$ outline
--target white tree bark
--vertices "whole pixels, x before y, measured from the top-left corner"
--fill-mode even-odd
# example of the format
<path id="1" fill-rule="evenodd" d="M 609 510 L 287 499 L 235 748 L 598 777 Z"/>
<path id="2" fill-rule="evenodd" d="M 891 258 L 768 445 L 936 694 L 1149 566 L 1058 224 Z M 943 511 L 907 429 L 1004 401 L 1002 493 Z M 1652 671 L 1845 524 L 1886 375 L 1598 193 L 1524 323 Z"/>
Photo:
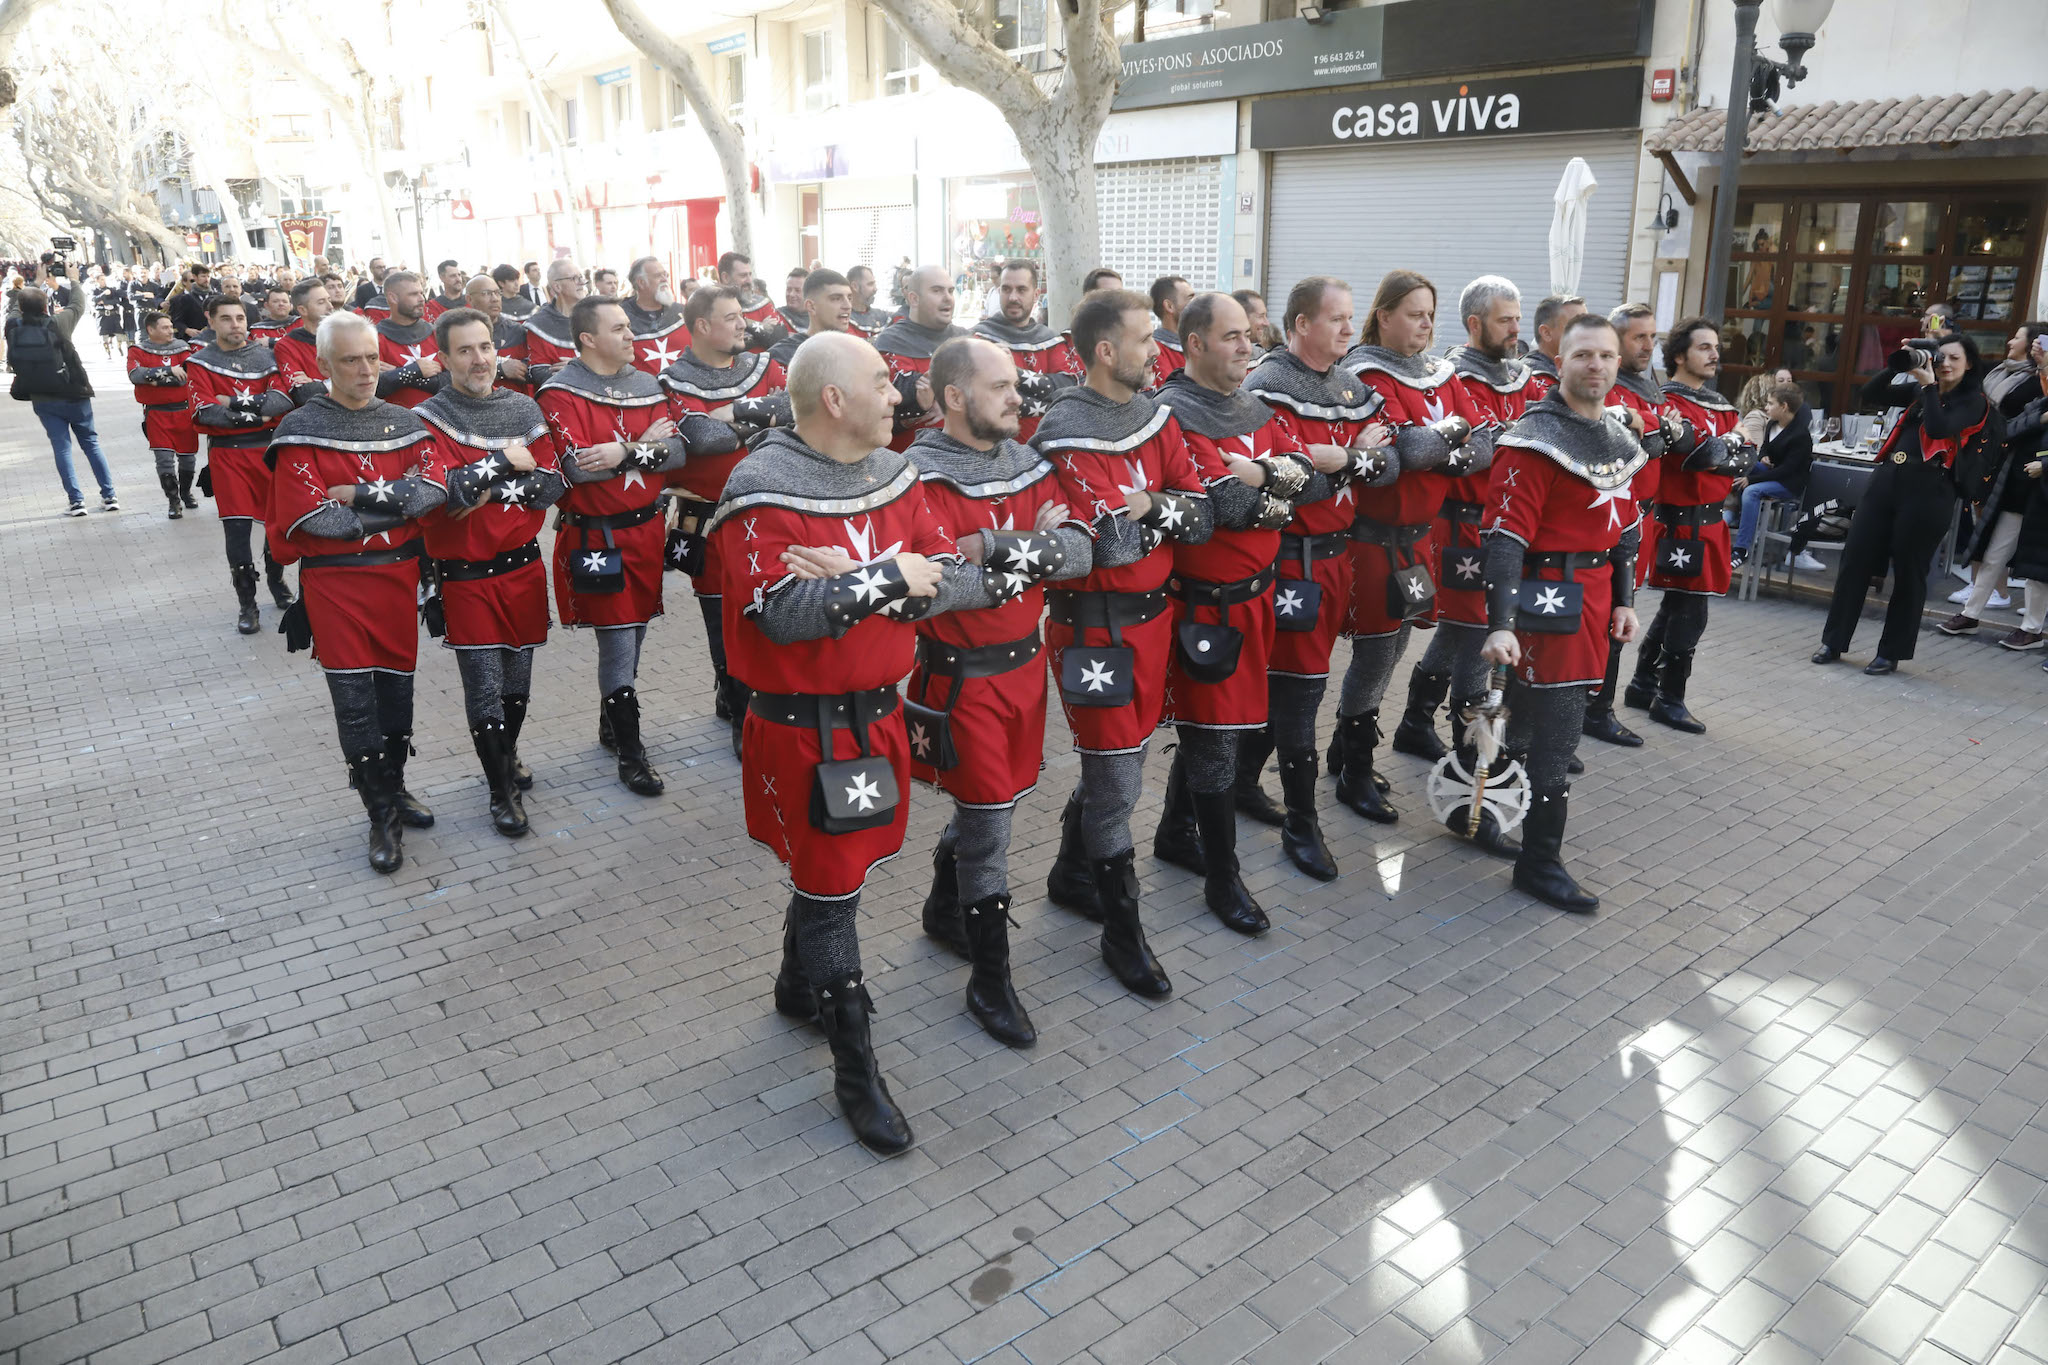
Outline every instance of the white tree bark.
<path id="1" fill-rule="evenodd" d="M 1054 320 L 1064 320 L 1079 300 L 1081 275 L 1099 262 L 1100 226 L 1094 167 L 1094 148 L 1109 111 L 1122 65 L 1105 0 L 1064 0 L 1066 64 L 1050 94 L 987 35 L 986 6 L 977 0 L 874 0 L 922 56 L 948 81 L 979 94 L 994 104 L 1014 132 L 1038 186 L 1045 241 L 1048 306 Z"/>
<path id="2" fill-rule="evenodd" d="M 615 24 L 626 39 L 679 82 L 719 160 L 724 183 L 728 222 L 733 238 L 732 249 L 752 257 L 753 241 L 750 171 L 742 131 L 725 114 L 686 48 L 658 29 L 635 0 L 603 0 Z"/>
<path id="3" fill-rule="evenodd" d="M 499 28 L 510 42 L 527 88 L 535 119 L 550 146 L 556 164 L 560 188 L 569 220 L 575 262 L 587 272 L 596 268 L 595 247 L 584 227 L 583 213 L 576 207 L 576 187 L 565 137 L 552 103 L 527 58 L 515 25 L 502 0 L 490 0 Z"/>

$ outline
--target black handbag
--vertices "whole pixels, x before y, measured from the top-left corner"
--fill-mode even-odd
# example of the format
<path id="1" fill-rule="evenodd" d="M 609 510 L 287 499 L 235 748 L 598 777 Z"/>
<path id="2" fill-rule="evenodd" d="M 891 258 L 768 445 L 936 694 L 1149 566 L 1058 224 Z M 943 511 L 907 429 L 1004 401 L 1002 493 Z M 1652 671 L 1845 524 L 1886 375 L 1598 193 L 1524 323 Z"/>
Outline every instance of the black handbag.
<path id="1" fill-rule="evenodd" d="M 964 688 L 965 679 L 954 676 L 946 703 L 936 708 L 906 696 L 903 702 L 907 737 L 914 760 L 940 771 L 950 770 L 958 766 L 959 759 L 950 728 L 950 713 Z M 927 697 L 933 684 L 933 675 L 926 673 L 925 690 Z"/>
<path id="2" fill-rule="evenodd" d="M 1059 684 L 1063 701 L 1070 705 L 1084 707 L 1113 708 L 1131 704 L 1134 697 L 1135 652 L 1123 644 L 1119 627 L 1112 623 L 1109 628 L 1111 644 L 1102 647 L 1081 643 L 1082 628 L 1076 627 L 1076 640 L 1061 651 Z"/>
<path id="3" fill-rule="evenodd" d="M 853 719 L 851 729 L 862 755 L 854 759 L 836 760 L 829 758 L 834 751 L 829 698 L 817 699 L 821 760 L 815 770 L 810 814 L 813 826 L 827 835 L 848 834 L 891 824 L 901 797 L 894 770 L 887 758 L 873 753 L 867 739 L 867 725 L 859 720 L 852 696 L 847 699 Z"/>
<path id="4" fill-rule="evenodd" d="M 1426 566 L 1419 561 L 1403 566 L 1397 563 L 1392 567 L 1387 582 L 1387 609 L 1389 616 L 1403 621 L 1427 616 L 1433 610 L 1436 589 Z"/>
<path id="5" fill-rule="evenodd" d="M 1299 580 L 1280 576 L 1275 583 L 1275 623 L 1278 630 L 1307 633 L 1314 630 L 1318 623 L 1322 599 L 1322 586 L 1314 580 L 1310 541 L 1305 535 L 1302 539 L 1301 569 L 1303 575 Z"/>
<path id="6" fill-rule="evenodd" d="M 694 578 L 704 574 L 709 542 L 704 529 L 709 516 L 708 509 L 700 513 L 689 511 L 686 502 L 676 525 L 667 532 L 664 549 L 664 564 L 667 569 L 681 572 Z"/>
<path id="7" fill-rule="evenodd" d="M 1533 633 L 1567 635 L 1576 633 L 1580 630 L 1583 611 L 1583 585 L 1570 580 L 1568 568 L 1564 581 L 1525 578 L 1516 588 L 1516 629 Z"/>
<path id="8" fill-rule="evenodd" d="M 1705 570 L 1705 557 L 1710 545 L 1705 540 L 1682 540 L 1661 536 L 1657 540 L 1655 571 L 1661 576 L 1679 578 L 1694 578 L 1702 575 Z"/>
<path id="9" fill-rule="evenodd" d="M 1239 663 L 1244 633 L 1228 625 L 1229 605 L 1221 605 L 1221 621 L 1217 624 L 1202 623 L 1191 618 L 1181 621 L 1176 628 L 1176 647 L 1183 671 L 1196 682 L 1208 684 L 1222 683 L 1233 675 Z M 1191 594 L 1187 599 L 1191 609 L 1195 603 Z"/>
<path id="10" fill-rule="evenodd" d="M 574 593 L 589 595 L 606 595 L 624 592 L 626 586 L 623 564 L 623 553 L 615 544 L 610 527 L 602 527 L 603 546 L 592 547 L 588 526 L 584 528 L 582 547 L 572 552 L 569 558 L 571 587 Z"/>
<path id="11" fill-rule="evenodd" d="M 1480 549 L 1459 545 L 1445 545 L 1440 551 L 1439 558 L 1438 581 L 1451 589 L 1462 591 L 1481 591 L 1484 587 L 1484 566 L 1483 553 Z"/>

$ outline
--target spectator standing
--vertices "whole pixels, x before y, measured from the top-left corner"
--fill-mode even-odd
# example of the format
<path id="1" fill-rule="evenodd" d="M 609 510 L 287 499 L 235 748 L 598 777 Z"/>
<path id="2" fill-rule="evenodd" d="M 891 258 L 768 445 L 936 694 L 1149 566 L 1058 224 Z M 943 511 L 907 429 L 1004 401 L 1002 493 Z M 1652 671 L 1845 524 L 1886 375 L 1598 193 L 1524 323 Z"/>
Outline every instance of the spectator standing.
<path id="1" fill-rule="evenodd" d="M 1797 500 L 1803 493 L 1813 460 L 1812 413 L 1796 383 L 1777 384 L 1765 402 L 1760 457 L 1733 486 L 1740 495 L 1740 515 L 1732 547 L 1733 563 L 1742 565 L 1752 544 L 1764 498 Z"/>
<path id="2" fill-rule="evenodd" d="M 7 321 L 6 334 L 9 364 L 15 375 L 10 391 L 17 400 L 28 401 L 49 436 L 58 473 L 68 499 L 68 516 L 86 516 L 85 500 L 76 483 L 70 449 L 74 433 L 96 477 L 104 511 L 120 511 L 111 475 L 95 430 L 91 401 L 93 390 L 71 338 L 84 307 L 83 287 L 72 287 L 68 305 L 52 317 L 47 292 L 38 288 L 23 289 L 19 299 L 20 316 Z M 49 266 L 38 271 L 39 282 L 49 283 Z M 63 279 L 71 268 L 59 266 L 58 279 Z"/>
<path id="3" fill-rule="evenodd" d="M 1987 400 L 2000 411 L 2008 426 L 1995 469 L 1988 472 L 1984 500 L 1979 504 L 1962 559 L 1974 566 L 1969 592 L 1960 611 L 1936 627 L 1949 636 L 1971 634 L 1978 628 L 1995 589 L 2003 584 L 2020 543 L 2027 510 L 2039 481 L 2039 462 L 2034 458 L 2039 442 L 2039 400 L 2043 398 L 2041 361 L 2048 352 L 2048 323 L 2029 323 L 2014 332 L 2008 343 L 2007 358 L 1986 374 L 1983 383 Z M 1998 641 L 2008 649 L 2031 650 L 2043 647 L 2040 604 L 2048 599 L 2048 589 L 2029 582 L 2021 626 Z M 2022 420 L 2030 407 L 2037 411 L 2031 422 Z"/>

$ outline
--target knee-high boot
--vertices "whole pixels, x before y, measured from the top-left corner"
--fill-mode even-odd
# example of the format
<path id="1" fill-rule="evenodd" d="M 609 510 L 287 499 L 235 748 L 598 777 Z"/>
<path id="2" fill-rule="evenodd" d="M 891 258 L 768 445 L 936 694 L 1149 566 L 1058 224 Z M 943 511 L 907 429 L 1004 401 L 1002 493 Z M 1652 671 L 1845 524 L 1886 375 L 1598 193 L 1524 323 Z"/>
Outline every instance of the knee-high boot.
<path id="1" fill-rule="evenodd" d="M 1177 748 L 1168 773 L 1160 822 L 1155 833 L 1153 855 L 1160 860 L 1199 874 L 1204 871 L 1201 840 L 1195 810 L 1187 784 L 1182 754 Z"/>
<path id="2" fill-rule="evenodd" d="M 373 870 L 387 874 L 394 872 L 403 865 L 402 840 L 403 823 L 394 796 L 396 787 L 382 751 L 372 750 L 348 756 L 350 783 L 362 799 L 369 821 L 367 844 L 368 863 Z"/>
<path id="3" fill-rule="evenodd" d="M 1662 635 L 1646 634 L 1637 643 L 1638 656 L 1636 666 L 1622 697 L 1627 706 L 1637 709 L 1648 709 L 1655 700 L 1659 671 L 1663 657 Z M 1621 647 L 1618 642 L 1610 642 L 1611 654 L 1618 654 Z"/>
<path id="4" fill-rule="evenodd" d="M 963 908 L 964 932 L 972 965 L 965 996 L 966 1010 L 993 1037 L 1011 1047 L 1031 1047 L 1037 1039 L 1037 1032 L 1014 988 L 1010 967 L 1009 926 L 1010 896 L 1000 892 Z"/>
<path id="5" fill-rule="evenodd" d="M 168 508 L 167 519 L 183 519 L 183 505 L 179 497 L 177 477 L 174 471 L 159 469 L 158 474 L 160 486 L 166 496 Z"/>
<path id="6" fill-rule="evenodd" d="M 642 796 L 658 796 L 665 790 L 665 783 L 649 761 L 641 738 L 641 718 L 637 692 L 631 685 L 617 688 L 603 699 L 602 708 L 614 741 L 619 779 L 629 790 Z"/>
<path id="7" fill-rule="evenodd" d="M 1285 818 L 1282 828 L 1282 849 L 1294 865 L 1309 875 L 1323 881 L 1334 881 L 1340 873 L 1323 840 L 1316 803 L 1317 756 L 1311 750 L 1298 753 L 1281 753 L 1279 762 L 1281 782 L 1285 801 Z"/>
<path id="8" fill-rule="evenodd" d="M 284 578 L 284 566 L 274 559 L 266 546 L 264 553 L 264 570 L 266 581 L 276 606 L 281 610 L 292 605 L 294 598 Z"/>
<path id="9" fill-rule="evenodd" d="M 1564 868 L 1560 859 L 1568 805 L 1568 786 L 1533 793 L 1531 806 L 1523 826 L 1522 847 L 1513 872 L 1514 885 L 1557 909 L 1584 914 L 1598 909 L 1598 898 L 1582 889 Z"/>
<path id="10" fill-rule="evenodd" d="M 1392 737 L 1393 751 L 1435 762 L 1448 751 L 1434 729 L 1436 709 L 1445 702 L 1450 685 L 1450 676 L 1426 671 L 1419 662 L 1412 670 L 1406 707 Z M 1452 724 L 1455 733 L 1457 723 L 1454 711 Z"/>
<path id="11" fill-rule="evenodd" d="M 908 1149 L 914 1140 L 908 1121 L 893 1101 L 875 1058 L 869 1023 L 874 1008 L 860 973 L 817 986 L 817 1016 L 829 1042 L 834 1064 L 834 1091 L 842 1109 L 858 1140 L 872 1151 L 891 1156 Z"/>
<path id="12" fill-rule="evenodd" d="M 408 758 L 415 752 L 411 743 L 412 735 L 407 733 L 386 734 L 384 752 L 389 776 L 394 786 L 393 799 L 405 824 L 414 828 L 431 828 L 435 822 L 434 814 L 405 788 L 405 769 Z"/>
<path id="13" fill-rule="evenodd" d="M 795 902 L 794 896 L 785 910 L 781 960 L 773 987 L 774 1004 L 778 1013 L 799 1022 L 814 1022 L 818 1016 L 818 1005 L 815 992 L 800 962 L 796 943 Z"/>
<path id="14" fill-rule="evenodd" d="M 1234 787 L 1234 802 L 1238 812 L 1262 824 L 1277 826 L 1284 824 L 1286 814 L 1267 794 L 1262 784 L 1265 765 L 1274 752 L 1275 743 L 1269 726 L 1239 732 Z"/>
<path id="15" fill-rule="evenodd" d="M 933 853 L 933 881 L 922 911 L 923 928 L 927 935 L 943 946 L 963 956 L 970 956 L 970 943 L 963 923 L 955 851 L 955 831 L 950 822 L 942 833 Z"/>
<path id="16" fill-rule="evenodd" d="M 1649 709 L 1651 719 L 1684 733 L 1699 734 L 1706 732 L 1707 726 L 1689 712 L 1685 704 L 1686 693 L 1695 655 L 1693 650 L 1679 651 L 1665 650 L 1656 695 Z"/>
<path id="17" fill-rule="evenodd" d="M 1062 813 L 1060 845 L 1047 880 L 1047 897 L 1055 904 L 1099 921 L 1101 912 L 1095 882 L 1090 872 L 1081 831 L 1082 810 L 1080 798 L 1076 795 L 1070 797 Z"/>
<path id="18" fill-rule="evenodd" d="M 1236 851 L 1236 815 L 1231 792 L 1187 793 L 1200 829 L 1199 849 L 1204 863 L 1205 899 L 1210 909 L 1225 926 L 1248 937 L 1263 934 L 1271 926 L 1265 912 L 1243 883 Z"/>
<path id="19" fill-rule="evenodd" d="M 1609 639 L 1608 644 L 1608 657 L 1602 684 L 1598 691 L 1591 693 L 1582 729 L 1584 736 L 1625 747 L 1640 747 L 1643 743 L 1642 737 L 1618 720 L 1614 711 L 1615 696 L 1618 686 L 1622 643 Z"/>
<path id="20" fill-rule="evenodd" d="M 501 705 L 505 723 L 506 743 L 515 784 L 522 791 L 530 790 L 534 783 L 533 774 L 519 757 L 517 746 L 528 708 L 529 696 L 525 694 L 501 695 Z"/>
<path id="21" fill-rule="evenodd" d="M 256 590 L 259 579 L 258 572 L 253 564 L 232 564 L 231 569 L 231 578 L 238 601 L 237 631 L 244 635 L 253 635 L 261 629 Z"/>
<path id="22" fill-rule="evenodd" d="M 1140 915 L 1139 890 L 1132 850 L 1126 850 L 1112 858 L 1095 861 L 1091 866 L 1100 905 L 1102 925 L 1101 954 L 1106 965 L 1129 990 L 1148 998 L 1164 998 L 1172 993 L 1171 982 L 1146 942 Z"/>
<path id="23" fill-rule="evenodd" d="M 502 722 L 487 722 L 471 729 L 474 747 L 485 776 L 489 793 L 489 809 L 494 828 L 507 837 L 519 837 L 528 833 L 530 828 L 512 772 L 507 726 Z"/>
<path id="24" fill-rule="evenodd" d="M 1338 727 L 1344 766 L 1337 783 L 1337 799 L 1356 813 L 1377 823 L 1392 824 L 1398 820 L 1398 813 L 1385 799 L 1375 780 L 1373 764 L 1374 752 L 1379 741 L 1377 710 L 1339 718 Z"/>
<path id="25" fill-rule="evenodd" d="M 177 457 L 179 497 L 186 511 L 198 508 L 198 502 L 192 492 L 196 475 L 196 456 L 180 453 Z"/>

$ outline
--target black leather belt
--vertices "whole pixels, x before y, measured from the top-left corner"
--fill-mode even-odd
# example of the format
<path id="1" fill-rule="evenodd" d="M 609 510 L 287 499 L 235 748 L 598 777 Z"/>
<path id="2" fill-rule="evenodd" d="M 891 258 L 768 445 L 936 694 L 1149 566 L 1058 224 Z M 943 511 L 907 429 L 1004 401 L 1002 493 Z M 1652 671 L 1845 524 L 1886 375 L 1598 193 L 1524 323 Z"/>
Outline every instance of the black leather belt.
<path id="1" fill-rule="evenodd" d="M 1194 605 L 1223 607 L 1247 602 L 1267 594 L 1276 576 L 1276 570 L 1270 566 L 1258 574 L 1246 579 L 1222 583 L 1200 580 L 1177 575 L 1169 580 L 1169 589 L 1173 594 Z"/>
<path id="2" fill-rule="evenodd" d="M 1038 630 L 1034 627 L 1030 634 L 1020 640 L 977 647 L 961 647 L 921 635 L 917 641 L 917 661 L 930 675 L 962 679 L 994 676 L 1027 666 L 1039 656 L 1042 644 Z"/>
<path id="3" fill-rule="evenodd" d="M 655 518 L 661 511 L 658 500 L 628 512 L 602 515 L 573 513 L 565 510 L 558 512 L 558 526 L 594 530 L 617 530 L 639 525 Z"/>
<path id="4" fill-rule="evenodd" d="M 302 568 L 324 567 L 368 567 L 388 565 L 419 558 L 421 554 L 421 542 L 416 538 L 392 549 L 325 555 L 307 555 L 298 560 Z"/>
<path id="5" fill-rule="evenodd" d="M 1047 589 L 1048 620 L 1077 629 L 1125 627 L 1141 624 L 1157 617 L 1166 609 L 1168 598 L 1163 589 L 1140 593 L 1122 592 L 1088 592 Z"/>
<path id="6" fill-rule="evenodd" d="M 508 573 L 538 561 L 541 556 L 537 539 L 502 553 L 489 560 L 477 561 L 442 559 L 435 561 L 435 566 L 443 580 L 453 582 L 482 580 Z"/>
<path id="7" fill-rule="evenodd" d="M 215 434 L 216 429 L 202 427 L 208 437 L 209 450 L 232 450 L 251 449 L 260 450 L 268 446 L 273 438 L 273 432 L 268 428 L 252 431 L 245 429 Z"/>
<path id="8" fill-rule="evenodd" d="M 145 411 L 154 412 L 182 412 L 191 410 L 189 402 L 183 403 L 159 403 L 143 405 Z"/>
<path id="9" fill-rule="evenodd" d="M 1303 536 L 1282 532 L 1280 540 L 1280 560 L 1292 563 L 1301 563 L 1305 549 L 1309 560 L 1314 561 L 1337 557 L 1347 552 L 1349 537 L 1346 532 L 1337 531 Z"/>
<path id="10" fill-rule="evenodd" d="M 1388 525 L 1361 516 L 1354 520 L 1348 534 L 1352 540 L 1371 544 L 1392 550 L 1403 551 L 1410 549 L 1430 533 L 1431 523 Z"/>
<path id="11" fill-rule="evenodd" d="M 1525 578 L 1534 576 L 1540 570 L 1548 569 L 1572 572 L 1610 563 L 1609 551 L 1537 552 L 1526 552 L 1523 561 L 1523 574 Z"/>
<path id="12" fill-rule="evenodd" d="M 1721 504 L 1683 505 L 1667 505 L 1659 502 L 1655 507 L 1656 520 L 1666 525 L 1676 527 L 1698 528 L 1721 519 Z"/>
<path id="13" fill-rule="evenodd" d="M 1482 524 L 1485 509 L 1483 504 L 1447 498 L 1442 505 L 1441 512 L 1444 519 L 1457 523 L 1477 526 Z"/>
<path id="14" fill-rule="evenodd" d="M 866 691 L 834 694 L 773 694 L 755 691 L 748 700 L 749 709 L 766 720 L 781 724 L 806 728 L 861 729 L 885 718 L 896 710 L 902 698 L 893 685 Z"/>

